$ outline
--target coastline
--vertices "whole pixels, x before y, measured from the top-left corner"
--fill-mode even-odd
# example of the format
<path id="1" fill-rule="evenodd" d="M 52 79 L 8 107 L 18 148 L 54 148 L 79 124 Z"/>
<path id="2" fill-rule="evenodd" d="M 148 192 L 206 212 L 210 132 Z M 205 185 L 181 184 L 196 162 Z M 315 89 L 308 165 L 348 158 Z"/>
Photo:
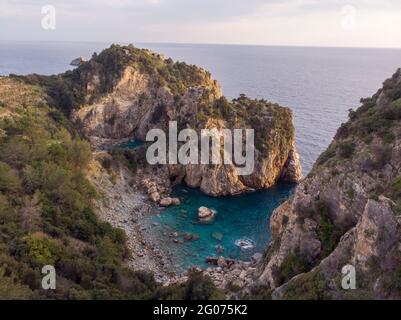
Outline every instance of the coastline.
<path id="1" fill-rule="evenodd" d="M 159 250 L 154 242 L 150 240 L 149 230 L 153 226 L 147 221 L 150 221 L 149 216 L 153 214 L 157 208 L 149 201 L 148 196 L 144 193 L 135 185 L 131 186 L 129 182 L 133 180 L 133 175 L 127 168 L 121 167 L 117 177 L 111 177 L 98 161 L 93 161 L 90 166 L 89 179 L 102 194 L 107 194 L 107 198 L 102 197 L 96 204 L 98 216 L 104 221 L 110 223 L 113 227 L 121 229 L 125 231 L 127 238 L 127 246 L 130 252 L 130 256 L 128 259 L 128 265 L 132 270 L 152 272 L 158 282 L 165 283 L 169 282 L 176 277 L 174 270 L 172 272 L 170 267 L 172 263 L 169 255 Z"/>

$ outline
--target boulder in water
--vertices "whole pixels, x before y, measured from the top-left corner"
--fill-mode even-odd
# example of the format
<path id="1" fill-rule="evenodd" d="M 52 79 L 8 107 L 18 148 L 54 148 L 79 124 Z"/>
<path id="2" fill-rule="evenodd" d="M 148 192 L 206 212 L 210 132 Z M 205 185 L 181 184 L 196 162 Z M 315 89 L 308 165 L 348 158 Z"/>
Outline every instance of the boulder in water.
<path id="1" fill-rule="evenodd" d="M 198 210 L 198 216 L 201 221 L 209 221 L 213 219 L 215 215 L 214 211 L 206 207 L 200 207 Z"/>
<path id="2" fill-rule="evenodd" d="M 168 197 L 160 200 L 160 206 L 165 207 L 169 207 L 173 205 L 177 205 L 176 206 L 180 205 L 180 200 L 178 198 L 174 198 Z"/>
<path id="3" fill-rule="evenodd" d="M 187 241 L 196 241 L 200 239 L 198 238 L 200 238 L 198 234 L 195 234 L 187 233 L 184 235 L 184 239 Z"/>

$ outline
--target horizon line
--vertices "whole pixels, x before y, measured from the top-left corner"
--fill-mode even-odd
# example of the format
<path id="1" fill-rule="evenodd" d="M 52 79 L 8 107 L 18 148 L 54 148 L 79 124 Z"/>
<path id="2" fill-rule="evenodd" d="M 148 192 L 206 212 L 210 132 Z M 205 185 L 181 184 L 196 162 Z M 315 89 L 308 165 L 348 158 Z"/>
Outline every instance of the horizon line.
<path id="1" fill-rule="evenodd" d="M 196 42 L 183 42 L 145 41 L 111 41 L 75 40 L 24 40 L 4 39 L 0 39 L 0 42 L 35 42 L 58 43 L 90 43 L 105 44 L 109 45 L 114 44 L 125 45 L 132 44 L 136 47 L 136 44 L 142 44 L 165 45 L 200 45 L 207 46 L 205 45 L 213 46 L 233 46 L 256 47 L 274 47 L 297 48 L 316 48 L 339 49 L 366 49 L 401 50 L 401 46 L 399 47 L 383 47 L 361 46 L 357 46 L 315 45 L 305 45 L 283 44 L 272 44 L 232 43 L 218 43 Z"/>

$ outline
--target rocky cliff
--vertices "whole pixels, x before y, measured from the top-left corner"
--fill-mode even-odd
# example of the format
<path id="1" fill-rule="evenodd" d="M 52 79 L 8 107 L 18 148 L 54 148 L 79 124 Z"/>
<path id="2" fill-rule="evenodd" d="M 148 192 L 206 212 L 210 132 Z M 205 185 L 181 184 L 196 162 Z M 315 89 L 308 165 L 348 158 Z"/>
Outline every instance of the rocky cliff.
<path id="1" fill-rule="evenodd" d="M 74 70 L 58 76 L 59 85 L 55 88 L 54 83 L 50 88 L 50 92 L 59 101 L 62 96 L 65 106 L 74 121 L 80 124 L 85 135 L 96 145 L 120 141 L 129 138 L 144 141 L 149 130 L 157 128 L 167 133 L 169 121 L 178 121 L 179 129 L 192 128 L 200 132 L 201 129 L 255 129 L 256 161 L 254 173 L 248 176 L 240 176 L 234 165 L 178 165 L 168 167 L 170 179 L 161 183 L 168 186 L 185 181 L 189 186 L 199 188 L 208 195 L 219 196 L 236 194 L 250 190 L 270 187 L 279 180 L 294 182 L 301 178 L 301 167 L 295 144 L 291 110 L 262 100 L 252 100 L 243 95 L 237 99 L 230 101 L 223 96 L 218 82 L 212 79 L 211 74 L 200 68 L 171 60 L 150 51 L 138 49 L 132 46 L 123 47 L 114 45 Z"/>
<path id="2" fill-rule="evenodd" d="M 333 142 L 318 160 L 310 174 L 298 186 L 293 197 L 276 209 L 270 221 L 273 240 L 267 252 L 259 282 L 270 286 L 273 290 L 273 299 L 322 299 L 331 298 L 344 299 L 349 298 L 374 299 L 401 298 L 401 245 L 400 241 L 401 205 L 401 73 L 399 69 L 392 78 L 385 81 L 383 87 L 371 98 L 361 100 L 363 105 L 355 111 L 350 111 L 350 120 L 339 129 Z M 350 265 L 356 268 L 356 290 L 343 290 L 342 285 L 342 267 Z"/>

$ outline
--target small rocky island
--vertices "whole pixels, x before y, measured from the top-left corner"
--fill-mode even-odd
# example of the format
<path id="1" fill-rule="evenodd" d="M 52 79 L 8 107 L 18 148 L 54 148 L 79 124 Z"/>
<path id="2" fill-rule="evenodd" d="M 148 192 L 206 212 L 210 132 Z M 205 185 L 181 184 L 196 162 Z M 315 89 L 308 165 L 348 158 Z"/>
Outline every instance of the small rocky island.
<path id="1" fill-rule="evenodd" d="M 70 64 L 70 66 L 78 67 L 82 65 L 85 61 L 86 60 L 82 57 L 78 57 L 80 58 L 73 59 Z"/>

